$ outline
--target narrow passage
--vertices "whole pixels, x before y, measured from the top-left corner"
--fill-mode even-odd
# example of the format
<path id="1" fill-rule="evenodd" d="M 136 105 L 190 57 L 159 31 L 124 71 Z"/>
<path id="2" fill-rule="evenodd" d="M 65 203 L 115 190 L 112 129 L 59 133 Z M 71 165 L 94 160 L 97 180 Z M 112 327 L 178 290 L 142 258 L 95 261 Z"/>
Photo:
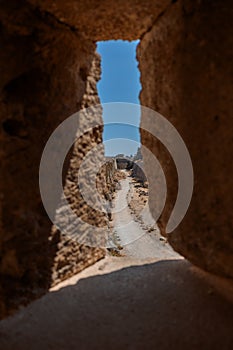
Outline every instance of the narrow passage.
<path id="1" fill-rule="evenodd" d="M 120 181 L 121 189 L 117 191 L 116 197 L 114 201 L 114 212 L 113 217 L 114 233 L 118 241 L 119 245 L 123 247 L 121 254 L 125 256 L 141 259 L 154 258 L 168 259 L 180 257 L 168 244 L 159 233 L 158 229 L 154 223 L 155 228 L 152 232 L 148 232 L 144 225 L 138 221 L 137 222 L 128 205 L 127 196 L 134 183 L 126 170 L 125 172 L 126 178 Z"/>

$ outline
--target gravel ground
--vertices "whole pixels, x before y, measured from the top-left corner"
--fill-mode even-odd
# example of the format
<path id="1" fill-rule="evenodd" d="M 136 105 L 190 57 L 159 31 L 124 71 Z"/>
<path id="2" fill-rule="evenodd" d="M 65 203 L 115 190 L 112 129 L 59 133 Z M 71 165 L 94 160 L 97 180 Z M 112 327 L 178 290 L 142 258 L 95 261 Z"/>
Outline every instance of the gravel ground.
<path id="1" fill-rule="evenodd" d="M 182 259 L 168 244 L 165 239 L 161 236 L 157 227 L 152 217 L 151 217 L 147 203 L 147 195 L 139 196 L 138 194 L 143 191 L 147 194 L 148 192 L 139 188 L 134 186 L 138 183 L 134 181 L 128 175 L 126 178 L 120 181 L 121 189 L 117 191 L 114 201 L 113 228 L 115 237 L 119 246 L 124 247 L 119 254 L 129 257 L 141 259 L 155 258 L 160 259 Z M 139 208 L 138 212 L 132 210 L 132 204 L 133 204 L 135 208 Z M 128 202 L 131 202 L 131 208 L 129 207 Z"/>

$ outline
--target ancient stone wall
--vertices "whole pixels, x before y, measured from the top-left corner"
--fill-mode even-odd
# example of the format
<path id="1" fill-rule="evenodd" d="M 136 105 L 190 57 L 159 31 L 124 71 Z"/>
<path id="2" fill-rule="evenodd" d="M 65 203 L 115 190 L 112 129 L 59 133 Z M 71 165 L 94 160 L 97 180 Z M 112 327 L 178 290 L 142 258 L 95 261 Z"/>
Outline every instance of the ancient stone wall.
<path id="1" fill-rule="evenodd" d="M 100 210 L 95 210 L 94 204 L 101 203 L 105 188 L 106 192 L 107 183 L 111 182 L 107 176 L 105 169 L 103 169 L 99 178 L 99 190 L 102 186 L 102 191 L 91 193 L 93 206 L 87 204 L 80 189 L 83 182 L 88 183 L 93 176 L 94 183 L 97 181 L 96 176 L 96 171 L 99 163 L 104 162 L 104 148 L 102 144 L 102 126 L 94 128 L 92 128 L 93 115 L 96 123 L 102 124 L 102 108 L 91 109 L 100 103 L 97 91 L 96 84 L 100 77 L 100 57 L 95 53 L 87 78 L 86 87 L 81 106 L 83 112 L 80 116 L 78 126 L 79 136 L 73 146 L 71 159 L 68 165 L 68 171 L 65 177 L 64 193 L 67 201 L 61 200 L 57 210 L 57 217 L 61 222 L 66 232 L 60 232 L 54 225 L 52 229 L 52 237 L 59 235 L 59 240 L 58 247 L 54 261 L 52 279 L 52 285 L 73 275 L 101 258 L 105 255 L 104 245 L 95 241 L 95 237 L 88 237 L 93 235 L 93 227 L 98 227 L 105 226 L 107 231 L 108 225 L 108 218 L 106 213 Z M 82 221 L 76 221 L 74 225 L 70 225 L 69 205 L 73 212 Z M 88 159 L 87 167 L 85 167 L 85 173 L 80 176 L 80 167 L 86 156 Z M 99 148 L 93 154 L 89 155 L 97 146 Z M 93 238 L 93 244 L 89 245 L 89 241 Z"/>
<path id="2" fill-rule="evenodd" d="M 95 41 L 112 39 L 141 40 L 138 55 L 142 86 L 141 103 L 160 112 L 175 125 L 189 148 L 194 167 L 195 179 L 194 197 L 185 219 L 176 231 L 167 238 L 174 248 L 194 263 L 215 273 L 232 276 L 232 213 L 231 209 L 232 167 L 231 155 L 232 145 L 232 81 L 232 29 L 231 20 L 232 8 L 230 0 L 200 1 L 180 0 L 176 1 L 160 0 L 78 1 L 10 0 L 0 5 L 0 91 L 1 130 L 0 219 L 0 283 L 0 315 L 4 316 L 20 304 L 24 304 L 44 293 L 53 283 L 70 275 L 103 256 L 103 251 L 85 246 L 61 236 L 60 232 L 50 228 L 51 224 L 43 208 L 38 187 L 38 172 L 41 153 L 50 134 L 63 120 L 83 107 L 90 107 L 98 101 L 95 85 L 99 70 L 95 53 Z M 64 171 L 65 192 L 75 212 L 80 213 L 83 203 L 76 190 L 73 198 L 74 184 L 76 180 L 75 170 L 90 147 L 102 141 L 100 128 L 76 142 L 67 159 Z M 165 210 L 160 220 L 160 226 L 163 231 L 176 197 L 177 183 L 176 171 L 171 160 L 161 144 L 142 133 L 143 144 L 155 153 L 163 166 L 168 183 L 168 197 Z M 145 169 L 152 191 L 150 197 L 150 208 L 153 213 L 153 199 L 156 194 L 156 183 L 149 158 L 144 157 Z M 93 216 L 93 211 L 88 209 L 87 220 L 93 220 L 99 225 L 106 224 L 106 216 Z M 84 116 L 77 129 L 81 129 L 92 120 Z M 146 118 L 142 117 L 142 126 L 146 124 Z M 76 159 L 70 163 L 72 152 Z M 78 130 L 72 130 L 75 136 Z M 100 150 L 99 157 L 104 153 Z"/>
<path id="3" fill-rule="evenodd" d="M 143 162 L 142 160 L 138 160 L 133 163 L 132 173 L 132 177 L 133 177 L 139 181 L 143 183 L 148 180 L 147 179 L 146 176 L 144 172 L 144 167 Z"/>
<path id="4" fill-rule="evenodd" d="M 194 192 L 190 207 L 183 221 L 175 231 L 168 235 L 169 242 L 176 250 L 197 265 L 216 273 L 227 276 L 233 276 L 233 256 L 231 195 L 233 164 L 231 160 L 232 145 L 232 102 L 233 86 L 232 82 L 233 70 L 232 62 L 233 52 L 233 37 L 231 22 L 233 13 L 231 1 L 177 1 L 159 18 L 153 27 L 142 39 L 137 54 L 140 66 L 142 89 L 140 97 L 141 103 L 161 113 L 175 126 L 189 149 L 194 169 Z M 168 197 L 164 211 L 159 221 L 160 227 L 165 235 L 165 227 L 175 202 L 177 191 L 177 176 L 173 161 L 163 146 L 149 135 L 142 132 L 142 143 L 153 151 L 163 166 L 168 184 Z M 145 156 L 144 163 L 151 187 L 149 200 L 152 213 L 155 206 L 156 190 L 156 181 L 151 164 L 150 156 Z M 142 117 L 141 126 L 149 126 L 151 131 L 155 130 L 156 125 L 148 125 L 147 117 Z"/>
<path id="5" fill-rule="evenodd" d="M 133 161 L 129 159 L 125 158 L 116 158 L 117 168 L 122 170 L 124 169 L 128 169 L 128 170 L 132 168 L 133 164 Z"/>
<path id="6" fill-rule="evenodd" d="M 44 211 L 39 192 L 39 163 L 44 146 L 52 131 L 66 118 L 80 109 L 99 102 L 94 86 L 100 75 L 98 60 L 95 53 L 95 44 L 83 38 L 81 34 L 58 22 L 51 16 L 29 5 L 20 7 L 20 3 L 10 2 L 1 9 L 1 55 L 0 59 L 1 85 L 1 163 L 1 202 L 2 216 L 0 238 L 0 276 L 1 280 L 0 299 L 0 316 L 4 316 L 16 307 L 42 294 L 53 284 L 101 258 L 104 253 L 99 249 L 89 248 L 61 235 L 59 231 L 51 230 L 51 223 Z M 102 140 L 102 130 L 98 130 L 78 143 L 74 148 L 75 161 L 69 171 L 69 177 L 64 188 L 68 196 L 70 192 L 68 181 L 74 181 L 73 173 L 80 161 L 82 154 L 77 157 L 78 147 L 84 149 L 86 142 L 90 147 Z M 79 211 L 83 205 L 73 192 L 71 198 L 73 209 Z M 107 219 L 96 218 L 101 222 Z"/>

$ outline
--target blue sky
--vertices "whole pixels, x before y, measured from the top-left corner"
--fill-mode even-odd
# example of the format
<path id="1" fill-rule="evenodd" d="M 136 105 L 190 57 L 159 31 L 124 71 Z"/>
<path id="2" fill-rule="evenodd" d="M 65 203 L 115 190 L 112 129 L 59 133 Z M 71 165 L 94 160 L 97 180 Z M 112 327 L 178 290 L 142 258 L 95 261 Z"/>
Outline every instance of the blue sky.
<path id="1" fill-rule="evenodd" d="M 97 87 L 101 102 L 101 103 L 120 102 L 134 103 L 139 104 L 139 93 L 141 89 L 139 71 L 137 67 L 138 63 L 136 59 L 136 46 L 138 45 L 138 41 L 129 42 L 120 40 L 114 41 L 99 42 L 97 45 L 97 51 L 101 56 L 101 62 L 102 74 L 101 79 L 98 83 Z M 135 126 L 129 126 L 122 124 L 124 123 L 111 125 L 107 124 L 104 128 L 104 133 L 103 137 L 105 145 L 105 152 L 107 156 L 122 153 L 128 155 L 136 153 L 140 140 L 138 127 L 140 122 L 140 112 L 138 108 L 133 116 Z M 109 113 L 109 109 L 104 107 L 103 114 L 103 118 L 105 123 L 111 122 L 111 116 Z M 126 117 L 123 122 L 126 123 L 128 118 Z M 130 115 L 129 119 L 133 117 Z"/>

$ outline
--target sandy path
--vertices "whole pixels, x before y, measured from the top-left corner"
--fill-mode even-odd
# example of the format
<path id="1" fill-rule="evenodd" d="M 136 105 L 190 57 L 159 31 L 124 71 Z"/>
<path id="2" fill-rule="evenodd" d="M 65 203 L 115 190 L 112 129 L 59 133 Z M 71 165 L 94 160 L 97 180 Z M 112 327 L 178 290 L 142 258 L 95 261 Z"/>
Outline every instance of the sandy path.
<path id="1" fill-rule="evenodd" d="M 199 270 L 194 269 L 190 264 L 183 260 L 165 260 L 139 266 L 125 267 L 125 258 L 111 258 L 97 264 L 86 271 L 84 276 L 76 282 L 67 281 L 63 288 L 49 293 L 18 313 L 14 316 L 0 322 L 0 350 L 117 350 L 121 349 L 148 350 L 154 349 L 165 350 L 173 349 L 226 350 L 231 349 L 233 340 L 232 327 L 232 305 L 221 297 L 208 280 L 208 275 L 202 276 Z M 118 271 L 114 271 L 117 264 Z"/>
<path id="2" fill-rule="evenodd" d="M 174 252 L 172 248 L 166 243 L 160 240 L 160 235 L 158 229 L 150 233 L 145 230 L 139 222 L 135 221 L 135 219 L 131 213 L 127 203 L 127 195 L 130 189 L 130 180 L 127 175 L 126 179 L 120 180 L 121 188 L 117 193 L 114 204 L 114 211 L 113 218 L 114 230 L 116 235 L 119 239 L 119 244 L 123 247 L 122 254 L 128 257 L 143 259 L 152 258 L 161 258 L 166 259 L 177 258 L 181 258 L 178 254 Z"/>
<path id="3" fill-rule="evenodd" d="M 0 322 L 0 350 L 100 350 L 116 350 L 120 349 L 149 350 L 153 349 L 166 350 L 172 349 L 227 350 L 232 348 L 233 337 L 232 330 L 232 305 L 229 300 L 232 295 L 233 285 L 229 282 L 201 271 L 184 260 L 168 260 L 169 246 L 159 241 L 159 236 L 146 234 L 137 222 L 131 220 L 127 232 L 118 227 L 118 233 L 123 241 L 135 239 L 135 235 L 144 234 L 139 239 L 126 245 L 123 252 L 132 256 L 136 255 L 143 258 L 153 255 L 153 259 L 142 260 L 129 257 L 107 257 L 99 262 L 53 288 L 52 291 L 19 312 L 14 316 Z M 118 192 L 116 204 L 125 210 L 114 217 L 115 223 L 124 224 L 126 219 L 132 219 L 130 212 L 125 205 L 129 182 L 127 178 L 123 183 L 122 190 Z M 163 260 L 156 261 L 155 257 L 163 253 Z"/>

